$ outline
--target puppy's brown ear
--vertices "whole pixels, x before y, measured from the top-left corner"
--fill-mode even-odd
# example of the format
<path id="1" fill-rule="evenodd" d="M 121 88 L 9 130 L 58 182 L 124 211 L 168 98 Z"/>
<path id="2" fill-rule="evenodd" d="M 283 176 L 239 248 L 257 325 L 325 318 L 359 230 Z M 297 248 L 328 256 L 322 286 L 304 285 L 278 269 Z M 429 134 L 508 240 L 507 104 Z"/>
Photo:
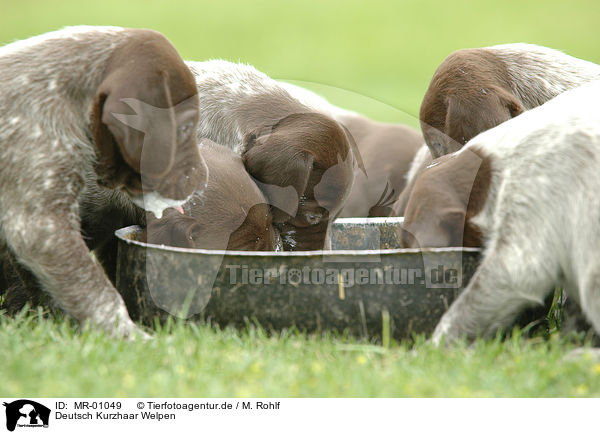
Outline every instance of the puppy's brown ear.
<path id="1" fill-rule="evenodd" d="M 243 141 L 243 152 L 249 151 L 251 149 L 256 146 L 260 146 L 265 142 L 260 140 L 259 139 L 269 135 L 272 131 L 274 127 L 268 126 L 263 126 L 265 127 L 260 127 L 253 130 L 245 135 Z"/>
<path id="2" fill-rule="evenodd" d="M 445 126 L 446 134 L 457 143 L 456 146 L 448 146 L 447 153 L 457 150 L 478 134 L 494 127 L 514 117 L 523 112 L 524 108 L 514 95 L 498 87 L 491 86 L 486 89 L 481 89 L 477 95 L 463 95 L 451 94 L 446 98 L 447 108 Z"/>
<path id="3" fill-rule="evenodd" d="M 264 183 L 276 185 L 282 187 L 292 185 L 300 195 L 305 191 L 314 163 L 314 156 L 306 152 L 299 151 L 292 147 L 278 146 L 271 143 L 267 143 L 261 146 L 256 146 L 244 153 L 243 158 L 244 165 L 249 173 L 255 178 Z"/>
<path id="4" fill-rule="evenodd" d="M 511 117 L 515 117 L 519 115 L 525 111 L 524 107 L 518 99 L 512 94 L 503 89 L 498 89 L 497 93 L 499 98 L 501 102 L 508 111 Z"/>
<path id="5" fill-rule="evenodd" d="M 368 177 L 364 163 L 361 155 L 353 136 L 345 125 L 340 124 L 344 131 L 347 138 L 349 142 L 351 151 L 358 166 L 361 171 Z"/>
<path id="6" fill-rule="evenodd" d="M 440 240 L 439 247 L 461 247 L 463 244 L 463 239 L 465 226 L 466 212 L 465 210 L 458 208 L 454 208 L 445 210 L 440 223 L 444 240 Z"/>
<path id="7" fill-rule="evenodd" d="M 117 164 L 118 165 L 117 145 L 113 136 L 108 128 L 102 121 L 102 114 L 107 95 L 105 94 L 98 94 L 92 107 L 91 122 L 91 127 L 97 154 L 99 165 L 99 176 L 102 178 L 114 178 Z"/>
<path id="8" fill-rule="evenodd" d="M 285 220 L 286 216 L 294 216 L 297 211 L 299 197 L 305 194 L 314 163 L 314 156 L 305 152 L 300 151 L 292 145 L 273 138 L 268 135 L 264 135 L 247 140 L 248 146 L 242 156 L 244 166 L 266 198 L 269 204 L 282 211 L 274 213 L 274 220 L 279 222 Z"/>
<path id="9" fill-rule="evenodd" d="M 137 172 L 155 178 L 160 178 L 167 174 L 173 166 L 177 149 L 177 121 L 168 83 L 166 72 L 157 86 L 140 89 L 132 89 L 132 83 L 120 83 L 118 77 L 109 77 L 102 87 L 108 89 L 97 99 L 101 106 L 101 114 L 99 118 L 104 128 L 96 125 L 96 134 L 98 150 L 105 151 L 105 158 L 114 158 L 114 150 L 110 153 L 109 137 L 106 133 L 111 135 L 124 161 Z M 191 107 L 181 107 L 179 115 L 180 125 L 193 124 L 197 112 Z M 167 108 L 158 107 L 154 104 L 164 105 L 163 101 L 166 101 Z M 191 105 L 186 100 L 182 105 Z"/>

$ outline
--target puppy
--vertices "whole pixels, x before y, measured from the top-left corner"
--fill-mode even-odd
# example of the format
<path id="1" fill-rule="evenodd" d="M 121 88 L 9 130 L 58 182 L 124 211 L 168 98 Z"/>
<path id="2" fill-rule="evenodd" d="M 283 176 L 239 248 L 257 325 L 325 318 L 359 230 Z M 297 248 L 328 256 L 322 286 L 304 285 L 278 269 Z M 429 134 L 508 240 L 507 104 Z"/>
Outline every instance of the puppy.
<path id="1" fill-rule="evenodd" d="M 209 169 L 207 186 L 198 186 L 199 194 L 195 194 L 177 210 L 172 208 L 166 209 L 159 220 L 150 211 L 145 218 L 134 207 L 128 207 L 126 203 L 121 203 L 111 194 L 90 185 L 81 196 L 80 201 L 87 211 L 86 215 L 88 223 L 95 222 L 102 228 L 91 225 L 85 233 L 88 244 L 95 247 L 94 254 L 113 278 L 116 270 L 116 243 L 111 242 L 116 237 L 105 233 L 106 227 L 116 225 L 120 227 L 130 224 L 147 224 L 145 241 L 154 244 L 161 244 L 179 247 L 218 250 L 241 250 L 274 251 L 282 250 L 282 244 L 278 232 L 274 229 L 268 203 L 262 192 L 245 170 L 240 156 L 227 148 L 205 139 L 199 147 L 200 154 Z M 5 264 L 0 263 L 0 294 L 6 296 L 0 306 L 10 314 L 18 313 L 28 301 L 31 305 L 53 306 L 51 302 L 45 299 L 35 282 L 30 282 L 18 274 L 8 258 Z"/>
<path id="2" fill-rule="evenodd" d="M 205 139 L 199 150 L 209 169 L 208 183 L 201 196 L 192 198 L 183 205 L 180 211 L 169 209 L 161 219 L 157 219 L 150 213 L 147 218 L 147 239 L 148 243 L 170 245 L 178 247 L 220 250 L 241 250 L 274 251 L 281 250 L 282 246 L 279 235 L 272 225 L 272 218 L 267 200 L 244 168 L 241 157 L 230 149 Z"/>
<path id="3" fill-rule="evenodd" d="M 448 56 L 436 70 L 421 104 L 420 113 L 421 127 L 430 155 L 420 150 L 414 162 L 406 188 L 393 208 L 396 215 L 403 215 L 414 182 L 415 176 L 435 158 L 457 150 L 478 134 L 548 101 L 563 92 L 595 79 L 600 79 L 600 66 L 565 54 L 559 51 L 535 45 L 518 43 L 481 48 L 459 50 Z"/>
<path id="4" fill-rule="evenodd" d="M 79 199 L 86 183 L 100 183 L 103 191 L 113 190 L 121 201 L 145 206 L 158 214 L 165 208 L 184 202 L 205 176 L 193 133 L 198 123 L 197 93 L 194 79 L 174 48 L 164 36 L 151 30 L 83 26 L 65 29 L 0 47 L 0 68 L 3 78 L 0 88 L 0 226 L 0 256 L 13 255 L 21 275 L 28 274 L 44 288 L 65 311 L 81 321 L 90 321 L 116 335 L 130 335 L 137 332 L 121 298 L 102 270 L 92 259 L 80 232 Z"/>
<path id="5" fill-rule="evenodd" d="M 339 217 L 383 217 L 393 215 L 392 207 L 405 187 L 406 181 L 406 176 L 413 158 L 423 142 L 422 135 L 408 126 L 397 124 L 387 124 L 373 121 L 365 117 L 359 115 L 339 117 L 340 122 L 347 127 L 355 139 L 365 167 L 365 172 L 356 169 L 353 187 L 342 211 Z"/>
<path id="6" fill-rule="evenodd" d="M 352 185 L 354 164 L 358 154 L 350 136 L 337 121 L 329 116 L 317 112 L 292 96 L 282 85 L 249 66 L 217 60 L 202 62 L 186 62 L 197 79 L 201 116 L 197 138 L 206 138 L 222 144 L 241 154 L 247 171 L 259 184 L 272 207 L 273 222 L 281 232 L 285 250 L 322 249 L 327 243 L 330 223 L 339 213 Z M 294 209 L 294 214 L 285 212 Z"/>
<path id="7" fill-rule="evenodd" d="M 483 260 L 467 287 L 444 315 L 433 334 L 433 340 L 438 344 L 443 338 L 447 342 L 460 337 L 490 336 L 497 329 L 508 325 L 523 308 L 531 304 L 540 303 L 556 285 L 565 288 L 569 297 L 577 301 L 596 331 L 600 333 L 600 268 L 596 266 L 595 253 L 600 247 L 600 199 L 597 193 L 600 187 L 600 81 L 596 81 L 564 93 L 552 100 L 474 138 L 461 150 L 437 160 L 416 180 L 415 195 L 419 193 L 419 200 L 409 199 L 406 216 L 406 228 L 421 246 L 431 245 L 431 234 L 438 234 L 444 240 L 456 240 L 465 226 L 476 231 L 484 246 Z M 477 189 L 469 193 L 464 184 L 467 177 L 474 179 Z M 459 167 L 470 174 L 457 176 Z M 433 177 L 439 182 L 429 183 Z"/>
<path id="8" fill-rule="evenodd" d="M 270 128 L 252 133 L 246 139 L 243 156 L 244 164 L 251 175 L 260 182 L 273 205 L 273 219 L 283 238 L 285 250 L 313 250 L 325 248 L 330 224 L 339 214 L 353 182 L 353 162 L 346 135 L 343 129 L 328 118 L 318 113 L 298 113 L 289 115 Z M 299 197 L 296 214 L 287 213 L 280 204 L 286 205 L 291 197 Z M 289 194 L 288 186 L 293 187 L 293 195 Z"/>
<path id="9" fill-rule="evenodd" d="M 392 214 L 391 206 L 405 187 L 407 173 L 415 154 L 424 141 L 420 133 L 405 125 L 376 122 L 359 114 L 333 105 L 319 95 L 298 86 L 282 82 L 281 85 L 292 95 L 306 105 L 337 120 L 348 130 L 356 142 L 365 170 L 355 169 L 354 183 L 339 217 L 373 217 L 388 216 Z"/>
<path id="10" fill-rule="evenodd" d="M 477 227 L 473 225 L 471 218 L 480 212 L 489 190 L 490 178 L 490 164 L 488 159 L 483 158 L 477 147 L 440 157 L 423 170 L 416 180 L 406 208 L 401 236 L 401 246 L 408 248 L 445 247 L 482 247 L 482 236 Z"/>

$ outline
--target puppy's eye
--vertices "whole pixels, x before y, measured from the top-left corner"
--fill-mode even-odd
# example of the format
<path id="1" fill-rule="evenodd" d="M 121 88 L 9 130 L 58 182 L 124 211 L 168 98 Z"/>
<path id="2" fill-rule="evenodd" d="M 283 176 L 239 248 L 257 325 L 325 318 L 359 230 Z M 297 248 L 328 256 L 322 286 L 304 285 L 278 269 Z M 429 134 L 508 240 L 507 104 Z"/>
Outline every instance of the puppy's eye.
<path id="1" fill-rule="evenodd" d="M 177 134 L 177 139 L 178 143 L 182 143 L 188 140 L 193 129 L 194 122 L 188 122 L 178 127 Z"/>

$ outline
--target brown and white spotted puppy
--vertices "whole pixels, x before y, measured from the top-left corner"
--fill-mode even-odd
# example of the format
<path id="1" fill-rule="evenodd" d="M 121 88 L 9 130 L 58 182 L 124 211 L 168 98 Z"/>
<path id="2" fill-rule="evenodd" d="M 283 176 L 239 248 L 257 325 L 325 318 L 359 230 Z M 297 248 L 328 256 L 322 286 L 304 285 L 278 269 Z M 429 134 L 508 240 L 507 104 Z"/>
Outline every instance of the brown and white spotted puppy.
<path id="1" fill-rule="evenodd" d="M 149 30 L 83 26 L 64 29 L 0 47 L 0 186 L 0 245 L 9 250 L 25 273 L 30 273 L 65 311 L 82 321 L 90 321 L 117 335 L 131 335 L 137 331 L 128 314 L 121 298 L 102 270 L 92 259 L 80 231 L 79 198 L 86 182 L 97 179 L 107 191 L 111 190 L 124 201 L 144 205 L 158 213 L 163 209 L 183 202 L 205 176 L 193 133 L 198 122 L 197 93 L 194 78 L 170 42 L 159 33 Z"/>
<path id="2" fill-rule="evenodd" d="M 258 181 L 273 208 L 273 221 L 280 231 L 287 250 L 322 249 L 327 243 L 330 223 L 339 213 L 352 185 L 355 160 L 358 154 L 353 151 L 354 142 L 340 124 L 330 116 L 319 113 L 293 96 L 279 83 L 249 66 L 217 60 L 202 62 L 187 62 L 197 81 L 201 115 L 198 133 L 198 139 L 206 138 L 229 147 L 243 156 L 245 166 L 250 175 Z"/>
<path id="3" fill-rule="evenodd" d="M 187 201 L 179 211 L 168 209 L 160 220 L 149 214 L 147 218 L 147 239 L 148 243 L 171 245 L 176 247 L 221 250 L 277 251 L 282 247 L 279 235 L 273 227 L 269 204 L 261 191 L 245 170 L 241 157 L 230 149 L 205 139 L 199 150 L 209 169 L 209 177 L 202 194 Z"/>
<path id="4" fill-rule="evenodd" d="M 313 250 L 325 248 L 330 224 L 339 214 L 353 182 L 353 158 L 348 143 L 348 137 L 340 125 L 318 113 L 295 113 L 284 118 L 272 127 L 254 132 L 247 137 L 243 157 L 245 166 L 250 174 L 263 185 L 263 189 L 273 207 L 273 219 L 282 236 L 285 250 Z M 281 204 L 286 204 L 288 197 L 299 197 L 296 213 L 289 214 Z M 293 187 L 294 194 L 290 195 L 289 186 Z"/>
<path id="5" fill-rule="evenodd" d="M 412 190 L 411 185 L 414 181 L 414 176 L 430 163 L 432 159 L 456 151 L 476 135 L 550 100 L 563 92 L 593 80 L 600 79 L 600 66 L 590 62 L 570 56 L 554 49 L 530 44 L 516 43 L 483 48 L 465 49 L 454 52 L 445 59 L 435 72 L 421 104 L 420 113 L 421 127 L 430 155 L 423 150 L 419 152 L 413 163 L 407 187 L 394 206 L 395 215 L 404 215 L 404 210 Z"/>
<path id="6" fill-rule="evenodd" d="M 408 246 L 420 246 L 457 244 L 464 226 L 481 238 L 484 248 L 482 262 L 466 288 L 443 316 L 434 333 L 433 340 L 438 343 L 444 338 L 448 341 L 461 337 L 490 336 L 496 329 L 509 325 L 521 310 L 529 305 L 542 303 L 545 296 L 557 286 L 565 288 L 569 297 L 578 302 L 596 331 L 600 333 L 600 264 L 595 253 L 600 249 L 600 122 L 600 81 L 595 81 L 565 93 L 546 103 L 475 137 L 462 149 L 437 160 L 416 181 L 415 192 L 420 200 L 410 199 L 407 209 L 405 226 L 413 234 Z M 467 192 L 468 178 L 475 180 L 476 191 Z"/>
<path id="7" fill-rule="evenodd" d="M 385 123 L 374 121 L 360 114 L 335 106 L 319 95 L 296 85 L 281 82 L 288 92 L 304 104 L 335 119 L 346 127 L 356 142 L 364 168 L 355 168 L 355 176 L 352 188 L 339 217 L 375 217 L 392 215 L 393 211 L 391 207 L 405 187 L 407 174 L 416 153 L 424 142 L 420 133 L 405 125 Z"/>

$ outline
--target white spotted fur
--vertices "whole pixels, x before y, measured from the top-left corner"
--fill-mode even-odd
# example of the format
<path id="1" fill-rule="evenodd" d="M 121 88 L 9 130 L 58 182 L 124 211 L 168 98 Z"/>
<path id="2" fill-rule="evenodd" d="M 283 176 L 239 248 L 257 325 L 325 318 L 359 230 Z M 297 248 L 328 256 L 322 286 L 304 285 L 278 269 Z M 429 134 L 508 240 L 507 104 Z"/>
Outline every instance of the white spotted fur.
<path id="1" fill-rule="evenodd" d="M 577 87 L 587 82 L 600 79 L 600 65 L 571 56 L 557 50 L 533 44 L 519 43 L 511 43 L 482 48 L 491 51 L 505 63 L 511 80 L 512 90 L 519 98 L 527 111 L 544 103 L 566 91 Z M 433 159 L 425 143 L 422 148 L 416 154 L 410 169 L 406 176 L 407 182 L 406 190 L 411 190 L 416 176 Z"/>
<path id="2" fill-rule="evenodd" d="M 490 158 L 492 170 L 491 185 L 483 210 L 473 220 L 484 236 L 484 252 L 481 264 L 467 287 L 442 318 L 433 335 L 433 341 L 439 343 L 444 337 L 448 342 L 461 336 L 491 335 L 497 328 L 509 325 L 523 307 L 536 303 L 542 303 L 546 295 L 556 286 L 563 286 L 571 297 L 579 303 L 596 331 L 600 333 L 600 260 L 596 257 L 600 247 L 600 116 L 600 81 L 595 81 L 563 94 L 548 102 L 475 137 L 459 152 L 473 150 Z"/>
<path id="3" fill-rule="evenodd" d="M 128 41 L 127 30 L 117 27 L 76 26 L 41 35 L 0 47 L 0 183 L 0 260 L 9 246 L 22 265 L 34 273 L 44 288 L 48 290 L 65 310 L 83 321 L 88 320 L 120 335 L 132 335 L 139 332 L 129 317 L 123 301 L 103 272 L 91 259 L 80 233 L 78 199 L 86 181 L 81 174 L 92 174 L 96 158 L 89 127 L 90 109 L 106 65 L 115 48 Z"/>

